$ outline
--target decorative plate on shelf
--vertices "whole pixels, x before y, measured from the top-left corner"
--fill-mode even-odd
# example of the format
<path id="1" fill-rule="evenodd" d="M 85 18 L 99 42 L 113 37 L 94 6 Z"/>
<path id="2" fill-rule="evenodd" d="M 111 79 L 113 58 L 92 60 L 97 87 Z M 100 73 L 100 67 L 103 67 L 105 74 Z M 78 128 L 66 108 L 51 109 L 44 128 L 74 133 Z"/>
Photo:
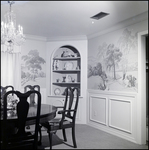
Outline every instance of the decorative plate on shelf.
<path id="1" fill-rule="evenodd" d="M 74 66 L 73 62 L 67 62 L 64 64 L 64 68 L 67 70 L 72 70 Z"/>
<path id="2" fill-rule="evenodd" d="M 56 88 L 54 91 L 55 96 L 56 95 L 60 95 L 61 92 L 59 88 Z"/>

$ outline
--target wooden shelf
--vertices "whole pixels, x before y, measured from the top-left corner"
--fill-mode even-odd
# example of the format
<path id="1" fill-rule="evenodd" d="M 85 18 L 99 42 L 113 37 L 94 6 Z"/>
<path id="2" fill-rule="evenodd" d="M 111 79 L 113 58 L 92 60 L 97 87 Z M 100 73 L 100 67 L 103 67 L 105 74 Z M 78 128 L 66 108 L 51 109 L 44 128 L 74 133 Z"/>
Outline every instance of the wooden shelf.
<path id="1" fill-rule="evenodd" d="M 81 58 L 79 57 L 55 57 L 57 58 L 53 58 L 53 60 L 62 60 L 60 61 L 65 60 L 63 61 L 70 60 L 76 60 Z"/>
<path id="2" fill-rule="evenodd" d="M 64 73 L 69 73 L 70 72 L 71 73 L 80 72 L 80 70 L 53 70 L 53 72 Z"/>
<path id="3" fill-rule="evenodd" d="M 80 82 L 53 82 L 54 85 L 78 85 L 76 84 L 80 85 Z"/>

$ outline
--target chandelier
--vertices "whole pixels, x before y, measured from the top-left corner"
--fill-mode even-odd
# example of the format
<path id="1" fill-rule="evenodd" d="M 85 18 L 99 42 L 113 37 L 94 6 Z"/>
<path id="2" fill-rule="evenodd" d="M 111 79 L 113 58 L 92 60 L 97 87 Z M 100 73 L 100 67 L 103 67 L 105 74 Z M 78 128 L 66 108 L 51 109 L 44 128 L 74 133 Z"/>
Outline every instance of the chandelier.
<path id="1" fill-rule="evenodd" d="M 21 46 L 25 41 L 25 36 L 23 34 L 23 27 L 19 25 L 18 26 L 18 31 L 16 28 L 16 16 L 11 9 L 12 4 L 14 4 L 14 2 L 12 1 L 8 1 L 8 2 L 10 5 L 10 9 L 4 16 L 5 22 L 1 22 L 1 44 L 3 44 L 7 46 L 7 50 L 5 50 L 9 53 L 15 53 L 14 46 Z"/>

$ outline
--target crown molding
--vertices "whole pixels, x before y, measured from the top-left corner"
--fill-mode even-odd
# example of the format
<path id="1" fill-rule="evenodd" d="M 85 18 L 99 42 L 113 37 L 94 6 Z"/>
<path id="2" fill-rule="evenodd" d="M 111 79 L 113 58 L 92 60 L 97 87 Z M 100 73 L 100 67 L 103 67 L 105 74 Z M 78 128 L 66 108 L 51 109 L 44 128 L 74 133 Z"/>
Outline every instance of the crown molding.
<path id="1" fill-rule="evenodd" d="M 109 28 L 97 33 L 89 35 L 88 37 L 87 35 L 87 39 L 91 39 L 102 35 L 116 30 L 123 28 L 127 26 L 131 26 L 130 25 L 138 23 L 145 20 L 148 20 L 148 11 L 147 11 L 143 13 L 133 17 L 126 20 L 124 20 L 115 25 L 110 28 Z"/>
<path id="2" fill-rule="evenodd" d="M 64 36 L 50 37 L 45 37 L 33 35 L 25 34 L 25 38 L 28 40 L 33 40 L 46 42 L 57 41 L 72 41 L 77 40 L 75 41 L 82 40 L 87 40 L 87 36 L 86 35 L 74 36 Z"/>
<path id="3" fill-rule="evenodd" d="M 47 40 L 47 38 L 45 37 L 33 35 L 25 34 L 25 38 L 28 40 L 33 40 L 46 42 Z"/>
<path id="4" fill-rule="evenodd" d="M 47 38 L 47 42 L 56 41 L 66 41 L 79 40 L 87 40 L 87 36 L 85 35 L 82 35 L 78 36 L 61 36 L 53 37 L 49 37 Z"/>

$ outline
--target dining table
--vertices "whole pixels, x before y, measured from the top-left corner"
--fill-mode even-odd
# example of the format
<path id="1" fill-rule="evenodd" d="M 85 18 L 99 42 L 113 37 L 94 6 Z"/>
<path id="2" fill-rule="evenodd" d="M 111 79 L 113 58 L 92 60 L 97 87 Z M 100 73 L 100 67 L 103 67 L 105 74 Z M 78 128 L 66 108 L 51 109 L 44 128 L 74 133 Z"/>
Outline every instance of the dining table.
<path id="1" fill-rule="evenodd" d="M 40 120 L 40 123 L 43 123 L 52 119 L 56 116 L 56 114 L 57 108 L 55 106 L 47 104 L 41 104 Z M 37 106 L 38 105 L 34 104 L 29 106 L 29 110 L 26 122 L 26 125 L 31 125 L 35 124 L 35 118 L 37 110 Z M 17 114 L 16 109 L 12 108 L 8 108 L 7 113 L 7 121 L 9 122 L 13 122 L 13 123 L 17 122 Z M 1 122 L 3 119 L 3 111 L 1 108 Z"/>
<path id="2" fill-rule="evenodd" d="M 43 123 L 48 121 L 54 118 L 56 115 L 57 108 L 55 106 L 47 104 L 41 104 L 40 120 L 40 125 Z M 26 126 L 34 125 L 35 123 L 35 118 L 37 110 L 37 105 L 35 104 L 33 104 L 29 106 L 29 109 L 27 118 L 26 122 Z M 14 124 L 17 124 L 17 114 L 16 109 L 12 108 L 8 108 L 7 111 L 7 122 L 14 125 L 15 128 L 16 125 Z M 3 120 L 3 109 L 1 109 L 1 115 L 0 124 L 2 124 Z M 38 142 L 39 145 L 41 145 L 41 138 L 42 138 L 40 135 L 40 140 Z M 43 126 L 39 126 L 41 127 Z"/>

